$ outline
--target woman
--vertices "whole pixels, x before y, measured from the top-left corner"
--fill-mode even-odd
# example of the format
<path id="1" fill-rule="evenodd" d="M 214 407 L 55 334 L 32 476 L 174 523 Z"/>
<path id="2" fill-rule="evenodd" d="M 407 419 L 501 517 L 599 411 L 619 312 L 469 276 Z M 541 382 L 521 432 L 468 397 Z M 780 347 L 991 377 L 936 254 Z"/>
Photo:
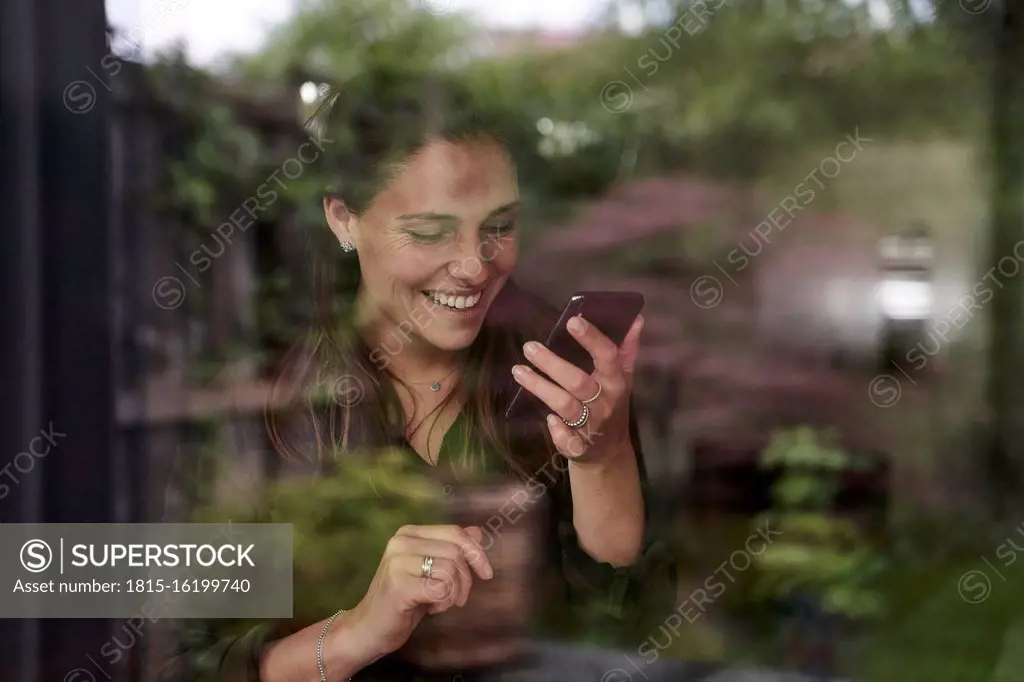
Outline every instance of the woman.
<path id="1" fill-rule="evenodd" d="M 315 426 L 316 441 L 285 437 L 294 431 L 295 414 L 267 413 L 272 433 L 285 457 L 303 459 L 310 450 L 346 453 L 359 448 L 400 445 L 423 467 L 458 466 L 464 470 L 500 472 L 512 479 L 531 480 L 542 469 L 559 472 L 544 482 L 551 499 L 546 532 L 551 550 L 551 568 L 558 573 L 566 603 L 598 595 L 622 619 L 637 602 L 639 582 L 659 555 L 645 539 L 644 471 L 636 430 L 630 416 L 630 393 L 643 323 L 640 317 L 618 347 L 584 319 L 574 319 L 569 329 L 595 360 L 592 375 L 564 361 L 541 344 L 559 311 L 520 290 L 511 279 L 517 260 L 521 204 L 516 170 L 507 148 L 484 117 L 463 102 L 447 103 L 465 119 L 422 133 L 423 121 L 437 120 L 437 81 L 418 91 L 425 81 L 378 74 L 335 91 L 313 119 L 329 140 L 351 135 L 357 167 L 376 169 L 369 182 L 338 186 L 323 199 L 324 216 L 341 250 L 340 262 L 319 268 L 323 298 L 317 332 L 292 355 L 281 389 L 299 397 L 303 386 L 342 376 L 360 382 L 361 399 L 303 411 Z M 276 682 L 406 679 L 424 673 L 394 659 L 423 618 L 464 604 L 478 584 L 494 576 L 480 527 L 409 525 L 400 529 L 389 543 L 367 592 L 358 604 L 337 604 L 337 614 L 287 635 L 264 627 L 240 639 L 196 646 L 190 661 L 217 659 L 213 679 Z M 503 412 L 519 385 L 538 398 L 550 412 L 546 421 L 506 424 Z M 564 466 L 546 467 L 553 451 Z"/>

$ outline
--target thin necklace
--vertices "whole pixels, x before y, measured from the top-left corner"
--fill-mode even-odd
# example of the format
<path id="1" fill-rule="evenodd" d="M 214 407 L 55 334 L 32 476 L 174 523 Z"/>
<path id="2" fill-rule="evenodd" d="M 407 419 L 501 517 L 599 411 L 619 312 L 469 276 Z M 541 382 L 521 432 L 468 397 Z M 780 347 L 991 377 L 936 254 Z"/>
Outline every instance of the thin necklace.
<path id="1" fill-rule="evenodd" d="M 432 392 L 439 392 L 442 387 L 442 382 L 454 373 L 459 366 L 455 366 L 445 375 L 438 380 L 432 381 L 420 381 L 404 380 L 408 383 L 416 385 L 428 385 Z"/>

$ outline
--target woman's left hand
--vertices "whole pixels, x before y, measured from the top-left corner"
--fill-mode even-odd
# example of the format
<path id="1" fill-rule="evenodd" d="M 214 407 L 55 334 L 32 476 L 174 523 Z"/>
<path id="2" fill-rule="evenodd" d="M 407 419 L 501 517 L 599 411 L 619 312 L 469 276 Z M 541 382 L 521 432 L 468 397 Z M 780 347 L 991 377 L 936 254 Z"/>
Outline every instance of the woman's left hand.
<path id="1" fill-rule="evenodd" d="M 575 316 L 568 324 L 569 331 L 593 358 L 595 370 L 589 374 L 556 354 L 539 342 L 531 341 L 524 345 L 524 352 L 531 363 L 550 377 L 550 381 L 527 366 L 515 365 L 513 374 L 517 382 L 554 411 L 546 420 L 557 450 L 572 461 L 582 464 L 603 462 L 631 451 L 629 432 L 629 401 L 643 320 L 641 315 L 635 319 L 620 347 L 580 316 Z M 583 420 L 586 415 L 585 423 L 575 428 L 568 426 Z"/>

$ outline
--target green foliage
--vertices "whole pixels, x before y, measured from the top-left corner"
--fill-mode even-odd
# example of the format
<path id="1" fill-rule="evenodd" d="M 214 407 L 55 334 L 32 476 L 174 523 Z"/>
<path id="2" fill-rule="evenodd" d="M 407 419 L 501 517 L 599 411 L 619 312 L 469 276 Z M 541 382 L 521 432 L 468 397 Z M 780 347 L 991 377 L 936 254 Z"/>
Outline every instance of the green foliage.
<path id="1" fill-rule="evenodd" d="M 774 508 L 757 521 L 756 527 L 768 526 L 782 532 L 755 560 L 758 576 L 755 593 L 758 598 L 781 599 L 797 595 L 809 596 L 817 600 L 826 612 L 857 619 L 879 616 L 885 611 L 885 600 L 876 587 L 887 566 L 886 560 L 866 539 L 862 530 L 852 522 L 833 516 L 831 509 L 838 487 L 840 473 L 854 465 L 854 459 L 835 444 L 830 434 L 821 434 L 807 427 L 775 433 L 762 458 L 763 467 L 780 470 L 780 475 L 773 487 Z"/>
<path id="2" fill-rule="evenodd" d="M 339 608 L 355 606 L 364 596 L 389 540 L 401 526 L 408 524 L 426 525 L 444 523 L 443 489 L 405 449 L 391 449 L 350 455 L 340 460 L 333 472 L 319 479 L 303 476 L 280 479 L 266 486 L 255 501 L 202 504 L 190 519 L 195 522 L 284 523 L 293 525 L 294 551 L 293 574 L 294 624 L 306 624 L 322 619 Z M 670 610 L 673 595 L 666 592 L 671 583 L 667 578 L 671 565 L 666 554 L 663 561 L 652 562 L 642 577 L 640 603 L 623 619 L 613 605 L 626 583 L 623 579 L 609 592 L 598 591 L 574 604 L 546 598 L 546 586 L 538 583 L 538 634 L 599 644 L 633 646 L 659 625 Z M 711 626 L 699 628 L 672 650 L 682 657 L 691 655 L 693 647 L 704 648 L 703 656 L 710 656 L 722 646 L 717 634 Z M 205 637 L 214 638 L 246 631 L 259 621 L 236 620 L 205 622 Z M 217 472 L 205 470 L 213 481 Z"/>
<path id="3" fill-rule="evenodd" d="M 167 223 L 176 232 L 178 256 L 185 263 L 194 253 L 206 260 L 201 248 L 212 254 L 222 253 L 243 239 L 238 228 L 231 237 L 216 233 L 219 226 L 236 220 L 254 235 L 261 227 L 290 217 L 300 229 L 310 225 L 321 229 L 323 220 L 318 201 L 329 182 L 319 158 L 306 162 L 316 153 L 299 121 L 276 118 L 275 108 L 257 99 L 240 102 L 216 77 L 185 63 L 181 55 L 172 55 L 150 68 L 149 81 L 155 98 L 172 118 L 164 144 L 169 159 L 155 204 Z M 257 283 L 256 320 L 264 344 L 279 345 L 294 336 L 295 320 L 308 318 L 311 305 L 299 305 L 309 298 L 300 288 L 303 283 L 276 263 L 261 268 L 267 276 Z M 185 300 L 189 311 L 198 318 L 208 314 L 208 286 L 196 287 Z M 208 364 L 218 365 L 226 361 L 223 348 L 216 356 L 200 353 Z M 257 349 L 248 346 L 235 349 L 249 356 Z M 209 372 L 193 372 L 201 381 Z M 294 169 L 301 155 L 301 173 Z M 282 172 L 287 161 L 291 164 L 286 175 Z M 298 147 L 308 145 L 300 156 Z M 198 274 L 217 263 L 200 268 Z"/>
<path id="4" fill-rule="evenodd" d="M 193 253 L 302 143 L 298 91 L 302 82 L 340 83 L 356 75 L 376 74 L 373 89 L 351 99 L 390 115 L 407 84 L 386 76 L 398 73 L 442 79 L 453 96 L 448 109 L 455 113 L 482 107 L 502 128 L 518 164 L 522 195 L 535 215 L 557 215 L 556 207 L 603 192 L 614 180 L 636 175 L 672 173 L 682 169 L 704 175 L 753 178 L 804 150 L 830 146 L 857 128 L 873 139 L 883 136 L 959 136 L 979 130 L 985 108 L 983 51 L 966 49 L 959 25 L 965 14 L 953 3 L 940 3 L 937 22 L 921 22 L 898 7 L 890 29 L 867 23 L 864 6 L 835 0 L 807 3 L 728 2 L 705 17 L 688 2 L 667 3 L 668 12 L 635 37 L 608 29 L 562 51 L 480 54 L 487 33 L 456 12 L 432 13 L 422 3 L 405 0 L 305 0 L 290 20 L 272 30 L 264 50 L 235 61 L 223 77 L 189 66 L 180 53 L 158 61 L 149 69 L 158 98 L 173 108 L 181 129 L 166 144 L 175 157 L 167 168 L 165 207 L 172 224 L 185 226 L 182 251 Z M 259 218 L 267 223 L 291 215 L 311 233 L 324 228 L 317 200 L 326 184 L 341 183 L 354 200 L 367 186 L 369 173 L 358 165 L 357 134 L 341 130 L 329 153 L 350 165 L 347 171 L 312 166 L 285 187 Z M 288 277 L 261 286 L 258 316 L 265 340 L 287 339 L 307 293 Z M 296 102 L 295 140 L 289 143 L 248 114 L 265 102 Z M 593 139 L 565 154 L 551 154 L 552 141 L 537 129 L 543 118 L 586 129 Z M 632 88 L 631 104 L 623 111 L 609 111 L 601 93 L 615 80 Z M 668 41 L 666 24 L 690 28 L 680 40 Z M 185 305 L 202 308 L 206 288 L 198 288 Z M 397 124 L 384 127 L 398 136 L 410 126 Z M 524 225 L 524 234 L 542 229 L 547 225 Z"/>
<path id="5" fill-rule="evenodd" d="M 453 60 L 471 36 L 471 25 L 454 13 L 430 13 L 424 3 L 399 0 L 303 0 L 292 19 L 271 31 L 266 46 L 257 54 L 239 60 L 234 69 L 235 75 L 253 92 L 272 95 L 283 82 L 296 87 L 298 79 L 323 80 L 340 83 L 356 74 L 382 67 L 413 66 L 419 68 L 438 68 Z"/>
<path id="6" fill-rule="evenodd" d="M 218 437 L 218 426 L 212 419 L 191 425 L 192 435 L 196 444 L 196 449 L 192 463 L 194 470 L 186 482 L 189 496 L 201 506 L 213 498 L 215 482 L 222 471 L 222 462 L 219 456 L 221 449 L 221 444 Z"/>
<path id="7" fill-rule="evenodd" d="M 148 71 L 150 86 L 158 102 L 173 114 L 174 122 L 169 139 L 164 141 L 171 155 L 165 193 L 160 198 L 160 206 L 190 229 L 202 235 L 210 231 L 227 217 L 222 214 L 241 192 L 245 197 L 256 187 L 251 183 L 267 165 L 269 155 L 265 138 L 239 120 L 236 109 L 223 98 L 215 96 L 216 82 L 212 76 L 187 64 L 180 54 L 164 58 Z"/>
<path id="8" fill-rule="evenodd" d="M 985 100 L 981 95 L 984 70 L 977 53 L 964 51 L 955 23 L 917 23 L 901 14 L 888 32 L 869 23 L 864 6 L 836 1 L 806 4 L 728 2 L 703 20 L 701 29 L 674 42 L 667 41 L 664 24 L 654 23 L 640 35 L 599 34 L 576 47 L 550 54 L 536 53 L 469 59 L 481 42 L 482 32 L 457 14 L 436 15 L 406 0 L 308 0 L 293 19 L 273 30 L 267 46 L 258 54 L 238 60 L 231 74 L 237 89 L 253 99 L 278 98 L 304 81 L 339 83 L 357 74 L 397 71 L 445 74 L 466 86 L 476 101 L 505 114 L 517 157 L 524 158 L 521 180 L 553 195 L 597 192 L 618 174 L 624 149 L 638 151 L 647 172 L 663 172 L 686 164 L 709 173 L 755 175 L 780 154 L 827 141 L 859 127 L 874 135 L 942 130 L 954 135 L 976 126 Z M 201 223 L 211 222 L 226 185 L 247 180 L 244 160 L 264 157 L 252 132 L 239 127 L 226 112 L 203 101 L 202 78 L 159 63 L 154 70 L 177 75 L 169 94 L 203 117 L 201 137 L 182 148 L 198 165 L 174 171 L 177 190 L 189 198 Z M 600 142 L 566 158 L 544 159 L 535 153 L 539 139 L 534 125 L 542 118 L 585 124 L 599 135 Z M 602 87 L 617 79 L 633 88 L 633 101 L 626 111 L 611 113 L 602 105 Z M 692 29 L 696 10 L 681 2 L 669 20 Z"/>
<path id="9" fill-rule="evenodd" d="M 186 211 L 198 225 L 212 225 L 218 218 L 218 211 L 224 199 L 224 191 L 250 175 L 265 155 L 261 140 L 252 130 L 238 123 L 230 107 L 215 103 L 197 123 L 197 130 L 192 144 L 186 147 L 183 157 L 170 167 L 173 200 Z"/>
<path id="10" fill-rule="evenodd" d="M 294 552 L 294 617 L 296 621 L 314 622 L 343 607 L 352 607 L 360 601 L 369 585 L 389 540 L 402 525 L 441 523 L 441 490 L 403 450 L 396 449 L 350 456 L 342 459 L 333 474 L 319 478 L 303 476 L 283 479 L 267 485 L 255 503 L 206 504 L 196 511 L 193 520 L 197 522 L 284 523 L 293 524 Z M 243 628 L 253 623 L 235 622 L 232 628 Z"/>

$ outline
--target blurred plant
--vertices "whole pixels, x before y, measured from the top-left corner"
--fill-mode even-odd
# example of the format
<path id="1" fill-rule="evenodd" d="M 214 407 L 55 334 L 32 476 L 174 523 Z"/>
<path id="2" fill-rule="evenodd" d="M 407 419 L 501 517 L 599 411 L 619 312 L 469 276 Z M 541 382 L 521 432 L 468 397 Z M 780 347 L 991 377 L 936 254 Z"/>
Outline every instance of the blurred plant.
<path id="1" fill-rule="evenodd" d="M 159 199 L 160 207 L 171 214 L 186 227 L 204 236 L 227 218 L 220 213 L 229 207 L 237 195 L 248 196 L 256 186 L 253 182 L 272 164 L 270 150 L 264 136 L 239 119 L 238 105 L 230 100 L 227 88 L 210 73 L 190 65 L 181 53 L 161 57 L 147 72 L 148 85 L 157 103 L 172 116 L 172 124 L 165 128 L 164 147 L 169 157 L 167 190 Z"/>
<path id="2" fill-rule="evenodd" d="M 288 172 L 286 182 L 280 178 L 285 162 L 297 158 L 299 147 L 309 139 L 297 113 L 292 119 L 279 106 L 282 89 L 277 100 L 236 96 L 230 86 L 207 72 L 189 65 L 179 53 L 159 59 L 148 71 L 149 88 L 170 123 L 162 129 L 166 176 L 156 185 L 162 189 L 155 203 L 166 223 L 174 229 L 173 243 L 179 260 L 199 275 L 216 266 L 216 258 L 239 241 L 248 240 L 261 272 L 254 304 L 259 337 L 256 344 L 278 350 L 293 338 L 297 320 L 306 321 L 310 313 L 301 277 L 292 276 L 281 261 L 281 252 L 264 246 L 281 238 L 266 232 L 270 224 L 295 235 L 311 225 L 321 225 L 322 213 L 317 200 L 328 183 L 322 163 L 302 163 L 300 173 Z M 198 359 L 211 367 L 191 372 L 201 383 L 229 358 L 225 348 L 212 349 L 200 338 Z M 185 300 L 189 313 L 205 327 L 209 321 L 209 287 L 196 287 Z M 229 340 L 233 354 L 252 355 L 254 338 Z M 219 227 L 234 220 L 237 228 L 222 234 Z M 242 209 L 256 200 L 256 208 Z"/>
<path id="3" fill-rule="evenodd" d="M 375 572 L 389 540 L 401 526 L 409 523 L 432 524 L 441 522 L 441 489 L 404 450 L 391 449 L 373 453 L 363 453 L 342 458 L 331 473 L 322 477 L 287 477 L 266 486 L 255 503 L 209 503 L 197 509 L 193 522 L 284 523 L 293 525 L 293 552 L 294 622 L 299 623 L 316 622 L 341 607 L 351 607 L 361 600 Z M 228 626 L 236 633 L 257 623 L 236 620 Z"/>
<path id="4" fill-rule="evenodd" d="M 875 617 L 883 613 L 886 603 L 875 585 L 886 565 L 884 558 L 867 540 L 865 534 L 855 523 L 835 516 L 832 510 L 843 472 L 863 464 L 837 446 L 833 434 L 819 433 L 807 426 L 775 433 L 762 459 L 763 468 L 780 470 L 780 476 L 772 488 L 773 508 L 758 519 L 755 527 L 763 528 L 767 524 L 782 534 L 754 560 L 758 573 L 754 594 L 775 601 L 803 604 L 810 603 L 825 613 L 853 620 Z"/>
<path id="5" fill-rule="evenodd" d="M 293 625 L 301 627 L 321 619 L 342 607 L 354 606 L 362 599 L 388 542 L 400 526 L 411 523 L 428 525 L 445 522 L 443 495 L 447 492 L 409 452 L 398 448 L 354 454 L 338 460 L 331 471 L 321 477 L 292 476 L 269 483 L 252 503 L 251 496 L 236 496 L 236 501 L 218 502 L 207 497 L 191 517 L 194 523 L 285 523 L 293 525 Z M 568 605 L 557 599 L 541 601 L 535 625 L 537 635 L 561 639 L 629 646 L 650 635 L 671 609 L 673 596 L 652 587 L 673 584 L 664 578 L 671 569 L 667 550 L 664 561 L 653 561 L 642 578 L 644 589 L 635 617 L 620 619 L 612 604 L 617 598 L 616 589 Z M 717 658 L 722 644 L 720 634 L 709 624 L 680 639 L 667 654 L 686 659 L 701 650 L 703 657 Z M 236 619 L 194 623 L 188 636 L 210 643 L 231 634 L 240 634 L 266 621 Z M 212 488 L 216 472 L 207 465 L 202 470 Z M 619 581 L 618 588 L 625 588 L 625 581 Z M 538 591 L 548 587 L 538 582 Z"/>
<path id="6" fill-rule="evenodd" d="M 189 227 L 210 230 L 221 221 L 219 213 L 224 201 L 224 194 L 229 190 L 241 191 L 252 190 L 247 182 L 260 167 L 266 163 L 267 152 L 260 137 L 239 122 L 231 108 L 224 104 L 213 103 L 194 124 L 193 138 L 170 167 L 171 200 L 190 220 Z"/>

